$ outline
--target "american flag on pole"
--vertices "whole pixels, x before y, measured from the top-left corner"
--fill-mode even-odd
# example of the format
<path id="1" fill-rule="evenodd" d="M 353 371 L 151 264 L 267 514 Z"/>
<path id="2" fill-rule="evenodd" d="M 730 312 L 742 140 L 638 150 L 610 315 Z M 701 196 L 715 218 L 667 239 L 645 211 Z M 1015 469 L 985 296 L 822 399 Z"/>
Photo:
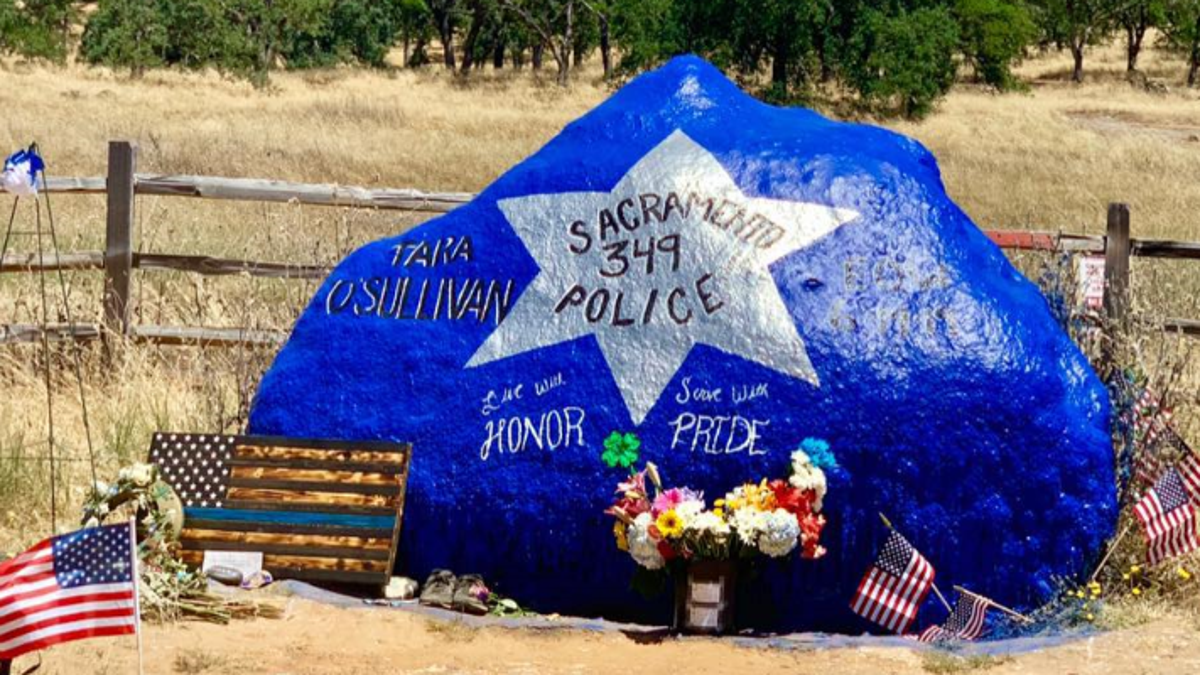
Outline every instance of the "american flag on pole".
<path id="1" fill-rule="evenodd" d="M 1190 448 L 1186 448 L 1186 453 L 1176 466 L 1176 468 L 1193 503 L 1200 505 L 1200 458 Z"/>
<path id="2" fill-rule="evenodd" d="M 92 637 L 111 636 L 135 633 L 138 625 L 137 604 L 131 526 L 122 524 L 87 529 L 47 539 L 27 551 L 0 565 L 0 660 L 6 660 L 56 644 Z"/>
<path id="3" fill-rule="evenodd" d="M 917 639 L 921 642 L 935 642 L 951 640 L 973 640 L 979 637 L 983 630 L 988 604 L 986 600 L 978 596 L 959 592 L 954 609 L 947 621 L 941 626 L 933 625 L 921 632 Z"/>
<path id="4" fill-rule="evenodd" d="M 929 592 L 934 580 L 935 570 L 929 562 L 898 533 L 892 530 L 873 566 L 866 572 L 851 603 L 852 611 L 890 631 L 900 634 L 904 633 L 914 620 L 921 604 Z"/>
<path id="5" fill-rule="evenodd" d="M 1197 538 L 1195 513 L 1182 477 L 1177 468 L 1173 467 L 1166 470 L 1152 488 L 1147 491 L 1134 507 L 1136 517 L 1141 522 L 1148 544 L 1148 564 L 1154 565 L 1166 559 L 1185 554 L 1200 548 L 1200 542 Z"/>
<path id="6" fill-rule="evenodd" d="M 1166 464 L 1162 457 L 1165 449 L 1179 439 L 1169 424 L 1173 414 L 1171 410 L 1163 406 L 1158 396 L 1150 389 L 1146 387 L 1135 403 L 1132 412 L 1132 422 L 1135 432 L 1135 441 L 1139 450 L 1136 462 L 1136 475 L 1148 484 L 1153 484 L 1160 476 Z M 1159 443 L 1164 435 L 1170 443 Z"/>

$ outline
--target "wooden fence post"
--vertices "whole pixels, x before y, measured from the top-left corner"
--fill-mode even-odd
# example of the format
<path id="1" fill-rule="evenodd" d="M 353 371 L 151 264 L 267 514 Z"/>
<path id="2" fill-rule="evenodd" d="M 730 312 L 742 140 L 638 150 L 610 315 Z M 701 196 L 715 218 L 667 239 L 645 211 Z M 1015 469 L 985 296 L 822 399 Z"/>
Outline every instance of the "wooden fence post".
<path id="1" fill-rule="evenodd" d="M 1103 304 L 1105 319 L 1105 330 L 1109 332 L 1103 343 L 1102 356 L 1106 369 L 1111 369 L 1115 363 L 1117 342 L 1120 332 L 1126 328 L 1130 299 L 1130 281 L 1129 277 L 1131 248 L 1130 225 L 1130 210 L 1128 205 L 1123 203 L 1111 203 L 1108 207 L 1105 247 L 1105 283 Z"/>
<path id="2" fill-rule="evenodd" d="M 107 185 L 107 214 L 105 264 L 104 309 L 105 325 L 108 330 L 121 335 L 128 335 L 130 326 L 130 306 L 129 302 L 133 260 L 135 182 L 137 146 L 129 141 L 111 141 L 109 145 Z"/>

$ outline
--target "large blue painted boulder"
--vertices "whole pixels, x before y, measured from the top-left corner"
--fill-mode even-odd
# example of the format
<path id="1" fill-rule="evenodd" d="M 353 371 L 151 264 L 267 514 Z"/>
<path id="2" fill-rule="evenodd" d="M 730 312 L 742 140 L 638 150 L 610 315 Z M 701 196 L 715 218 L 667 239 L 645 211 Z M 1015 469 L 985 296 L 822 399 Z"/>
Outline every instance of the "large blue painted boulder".
<path id="1" fill-rule="evenodd" d="M 1113 529 L 1116 514 L 1105 390 L 1083 357 L 1056 324 L 1040 294 L 947 196 L 933 156 L 914 140 L 877 128 L 831 121 L 807 110 L 773 108 L 750 98 L 704 61 L 685 56 L 631 82 L 461 208 L 398 236 L 365 246 L 348 257 L 325 281 L 261 385 L 250 421 L 250 432 L 310 437 L 411 441 L 415 453 L 402 539 L 402 571 L 419 578 L 438 567 L 483 574 L 500 589 L 539 610 L 665 621 L 665 603 L 651 604 L 629 589 L 634 563 L 613 545 L 610 519 L 602 515 L 620 476 L 599 462 L 603 439 L 613 430 L 636 431 L 669 483 L 699 487 L 711 498 L 742 481 L 785 474 L 789 454 L 805 436 L 828 439 L 842 468 L 830 476 L 825 559 L 772 564 L 745 591 L 749 619 L 770 627 L 860 631 L 867 627 L 847 605 L 885 533 L 877 514 L 884 511 L 935 566 L 944 589 L 956 583 L 1024 607 L 1051 594 L 1056 578 L 1080 572 Z M 921 622 L 945 618 L 927 599 Z"/>

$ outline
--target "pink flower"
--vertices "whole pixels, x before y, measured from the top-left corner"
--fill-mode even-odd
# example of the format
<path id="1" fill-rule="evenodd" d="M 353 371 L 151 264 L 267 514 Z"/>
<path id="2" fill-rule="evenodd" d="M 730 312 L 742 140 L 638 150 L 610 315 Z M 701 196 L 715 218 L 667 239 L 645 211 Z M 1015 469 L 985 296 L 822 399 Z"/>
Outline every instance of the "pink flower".
<path id="1" fill-rule="evenodd" d="M 687 501 L 703 501 L 703 493 L 697 492 L 688 488 L 673 488 L 660 493 L 653 502 L 653 513 L 657 515 L 675 508 Z"/>
<path id="2" fill-rule="evenodd" d="M 646 477 L 646 471 L 644 471 L 631 474 L 628 480 L 618 484 L 617 492 L 626 494 L 633 493 L 641 495 L 646 495 L 645 481 Z"/>

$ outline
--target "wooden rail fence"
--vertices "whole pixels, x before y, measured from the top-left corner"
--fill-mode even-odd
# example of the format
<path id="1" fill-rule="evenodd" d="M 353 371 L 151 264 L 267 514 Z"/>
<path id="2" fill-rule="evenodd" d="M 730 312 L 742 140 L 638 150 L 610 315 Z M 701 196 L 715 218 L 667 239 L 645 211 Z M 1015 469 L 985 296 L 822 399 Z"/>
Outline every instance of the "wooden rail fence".
<path id="1" fill-rule="evenodd" d="M 327 266 L 229 259 L 187 254 L 141 253 L 136 251 L 135 212 L 137 196 L 149 195 L 349 207 L 416 212 L 445 213 L 473 199 L 473 194 L 428 192 L 411 189 L 375 189 L 327 184 L 305 184 L 271 180 L 178 175 L 172 176 L 137 173 L 137 145 L 126 141 L 110 141 L 107 177 L 49 178 L 45 190 L 55 194 L 106 194 L 107 210 L 105 251 L 66 252 L 51 257 L 34 253 L 8 253 L 0 261 L 0 273 L 46 270 L 104 270 L 103 322 L 48 326 L 46 333 L 50 339 L 96 340 L 110 334 L 134 340 L 169 345 L 198 344 L 202 345 L 277 344 L 287 338 L 284 331 L 178 326 L 136 325 L 132 320 L 130 297 L 133 270 L 178 270 L 204 275 L 246 274 L 255 277 L 321 279 L 332 269 Z M 1032 231 L 988 231 L 988 236 L 1003 249 L 1072 252 L 1106 256 L 1104 312 L 1111 321 L 1122 322 L 1129 309 L 1129 263 L 1131 256 L 1200 260 L 1200 242 L 1135 239 L 1130 236 L 1130 214 L 1127 204 L 1111 204 L 1105 237 Z M 0 344 L 40 341 L 42 328 L 26 324 L 0 325 Z M 1200 320 L 1169 319 L 1164 329 L 1200 337 Z"/>

